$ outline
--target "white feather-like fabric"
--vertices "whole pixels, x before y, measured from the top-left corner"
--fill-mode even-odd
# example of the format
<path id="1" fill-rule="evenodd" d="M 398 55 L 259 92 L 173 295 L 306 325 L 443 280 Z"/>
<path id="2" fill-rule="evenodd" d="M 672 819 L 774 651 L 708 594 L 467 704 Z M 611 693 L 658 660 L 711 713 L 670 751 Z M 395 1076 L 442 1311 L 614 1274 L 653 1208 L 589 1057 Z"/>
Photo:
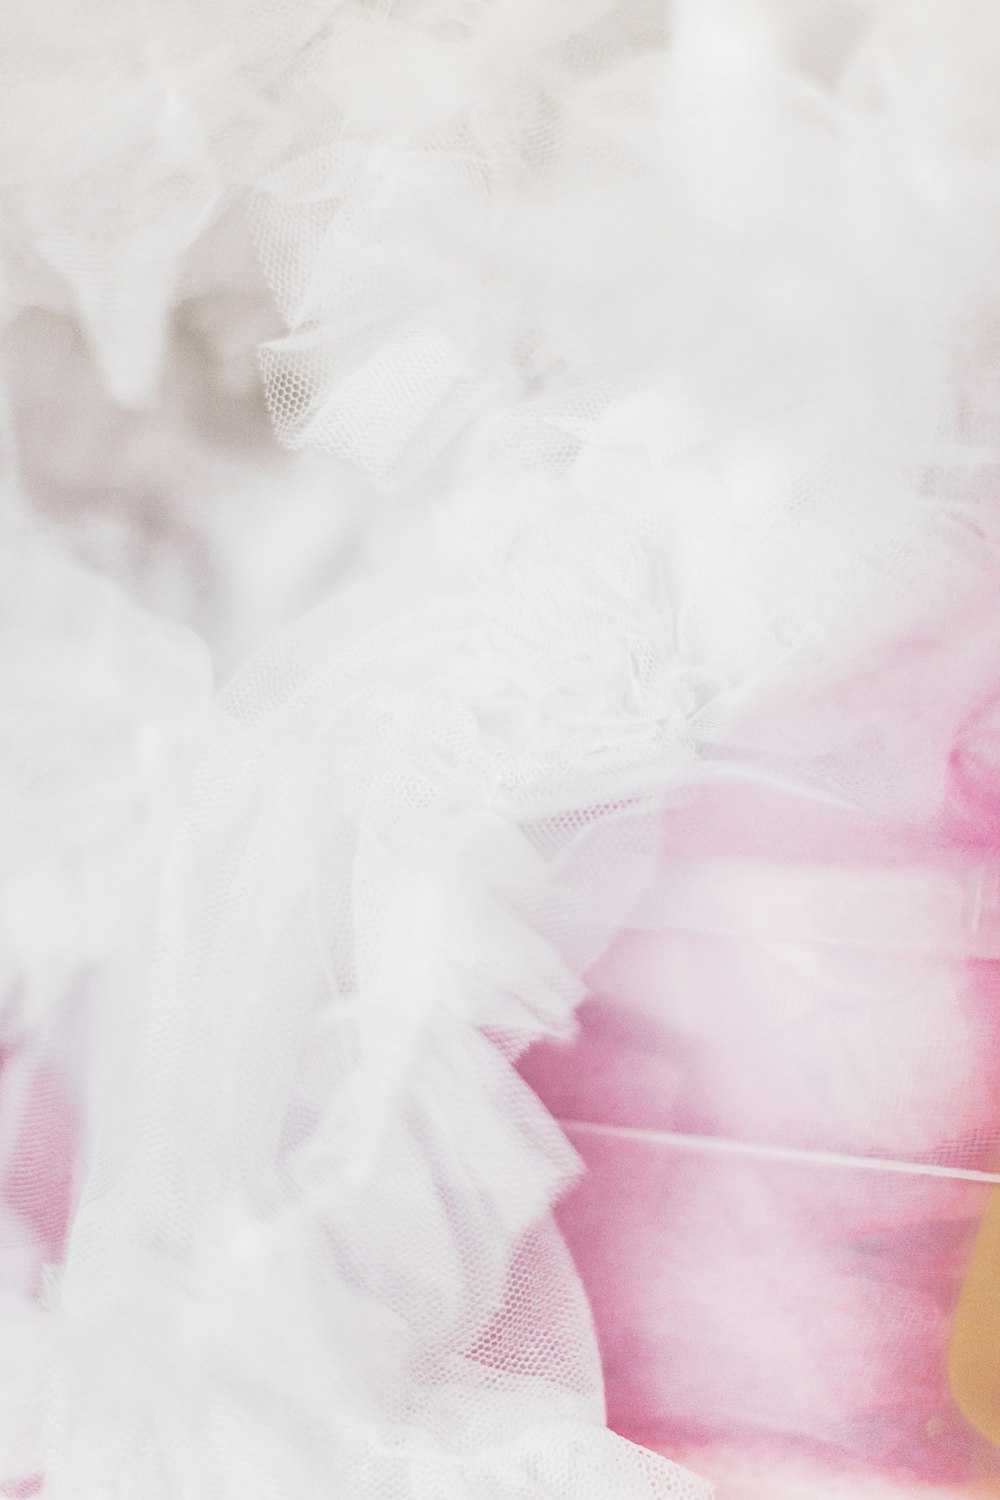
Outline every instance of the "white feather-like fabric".
<path id="1" fill-rule="evenodd" d="M 115 0 L 1 0 L 0 261 L 3 277 L 0 584 L 0 1495 L 93 1500 L 696 1500 L 706 1482 L 606 1426 L 603 1375 L 587 1293 L 552 1212 L 582 1170 L 579 1156 L 516 1066 L 533 1042 L 569 1038 L 591 974 L 659 878 L 665 813 L 714 779 L 851 809 L 874 829 L 939 826 L 951 745 L 996 678 L 996 342 L 1000 319 L 1000 11 L 988 0 Z M 959 1064 L 912 1105 L 936 1140 L 969 1079 Z M 741 910 L 755 877 L 717 896 Z M 674 904 L 702 899 L 682 870 Z M 855 687 L 866 661 L 888 689 Z"/>

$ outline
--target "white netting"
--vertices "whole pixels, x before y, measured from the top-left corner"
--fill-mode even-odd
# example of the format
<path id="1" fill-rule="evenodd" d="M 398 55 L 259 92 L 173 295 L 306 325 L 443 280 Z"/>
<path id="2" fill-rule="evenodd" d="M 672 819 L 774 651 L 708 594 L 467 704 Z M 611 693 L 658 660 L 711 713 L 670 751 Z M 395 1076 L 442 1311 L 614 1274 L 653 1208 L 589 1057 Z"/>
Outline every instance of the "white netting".
<path id="1" fill-rule="evenodd" d="M 747 937 L 775 918 L 749 864 L 727 888 L 708 824 L 665 874 L 661 845 L 674 807 L 712 777 L 798 799 L 775 848 L 835 807 L 853 855 L 887 845 L 886 865 L 956 848 L 989 815 L 992 754 L 995 365 L 1000 18 L 976 0 L 295 0 L 18 5 L 6 0 L 0 84 L 0 254 L 6 271 L 4 569 L 0 1074 L 0 1290 L 13 1374 L 0 1382 L 0 1491 L 74 1500 L 662 1500 L 701 1493 L 699 1479 L 606 1429 L 601 1363 L 584 1288 L 552 1216 L 580 1162 L 514 1063 L 540 1038 L 568 1039 L 594 967 L 623 930 Z M 983 1094 L 957 1045 L 944 1080 L 928 1067 L 967 935 L 939 871 L 900 916 L 895 885 L 878 925 L 922 929 L 934 953 L 891 970 L 934 1014 L 909 1040 L 916 1149 L 975 1122 Z M 694 994 L 688 1034 L 712 1033 L 697 998 L 770 992 L 772 971 L 657 955 L 645 989 Z M 854 1094 L 853 1150 L 884 1145 L 886 1110 Z M 691 1394 L 661 1393 L 692 1421 L 716 1387 L 693 1355 Z M 906 1007 L 872 1021 L 859 1048 L 891 1050 Z M 209 707 L 201 636 L 222 675 L 252 656 Z M 830 859 L 830 900 L 849 927 L 853 886 Z M 820 1066 L 806 1041 L 773 1063 L 775 1076 Z M 682 1214 L 668 1261 L 700 1275 Z M 703 1234 L 711 1196 L 701 1187 L 690 1222 Z M 722 1088 L 734 1119 L 753 1089 Z"/>

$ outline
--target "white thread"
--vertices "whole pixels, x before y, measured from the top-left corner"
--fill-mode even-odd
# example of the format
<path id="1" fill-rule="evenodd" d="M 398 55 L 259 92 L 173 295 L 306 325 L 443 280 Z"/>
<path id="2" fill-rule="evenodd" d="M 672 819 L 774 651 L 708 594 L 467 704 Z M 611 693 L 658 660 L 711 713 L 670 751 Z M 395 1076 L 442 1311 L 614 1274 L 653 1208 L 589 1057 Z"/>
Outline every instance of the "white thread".
<path id="1" fill-rule="evenodd" d="M 719 1154 L 727 1153 L 765 1159 L 799 1162 L 827 1166 L 894 1172 L 905 1175 L 940 1177 L 1000 1186 L 1000 1174 L 968 1168 L 954 1168 L 928 1163 L 920 1163 L 772 1145 L 699 1135 L 657 1131 L 652 1129 L 560 1119 L 558 1123 L 566 1133 L 602 1134 L 659 1145 Z"/>

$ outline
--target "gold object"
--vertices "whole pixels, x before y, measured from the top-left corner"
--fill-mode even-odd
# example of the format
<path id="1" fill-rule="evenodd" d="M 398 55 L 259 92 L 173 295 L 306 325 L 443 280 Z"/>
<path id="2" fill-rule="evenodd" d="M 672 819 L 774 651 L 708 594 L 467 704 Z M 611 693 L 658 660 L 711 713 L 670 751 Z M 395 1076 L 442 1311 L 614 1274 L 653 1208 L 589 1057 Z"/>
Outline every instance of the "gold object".
<path id="1" fill-rule="evenodd" d="M 990 1195 L 961 1291 L 952 1329 L 948 1362 L 949 1383 L 954 1400 L 968 1423 L 991 1443 L 1000 1446 L 1000 1190 L 993 1190 Z"/>

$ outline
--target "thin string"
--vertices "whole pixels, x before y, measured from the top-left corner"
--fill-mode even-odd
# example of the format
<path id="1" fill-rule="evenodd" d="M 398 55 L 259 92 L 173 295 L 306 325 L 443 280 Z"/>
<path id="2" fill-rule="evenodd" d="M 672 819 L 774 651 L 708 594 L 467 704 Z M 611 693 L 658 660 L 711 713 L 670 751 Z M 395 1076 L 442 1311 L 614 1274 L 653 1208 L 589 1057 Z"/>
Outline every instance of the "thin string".
<path id="1" fill-rule="evenodd" d="M 666 1132 L 642 1128 L 560 1119 L 557 1122 L 567 1134 L 606 1135 L 662 1146 L 722 1155 L 727 1154 L 763 1159 L 832 1167 L 889 1172 L 905 1175 L 943 1178 L 994 1185 L 1000 1184 L 1000 1173 L 931 1164 L 764 1144 L 701 1135 Z"/>

